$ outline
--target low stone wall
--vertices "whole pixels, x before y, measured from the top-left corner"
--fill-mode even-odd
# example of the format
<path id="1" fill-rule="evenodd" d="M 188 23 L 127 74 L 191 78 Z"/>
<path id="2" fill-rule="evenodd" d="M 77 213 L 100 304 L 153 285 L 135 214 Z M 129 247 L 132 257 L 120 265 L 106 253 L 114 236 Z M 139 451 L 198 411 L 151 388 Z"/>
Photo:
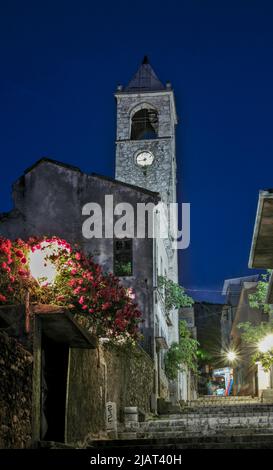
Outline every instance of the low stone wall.
<path id="1" fill-rule="evenodd" d="M 137 406 L 145 412 L 150 412 L 151 397 L 153 390 L 154 369 L 152 359 L 139 347 L 113 347 L 106 345 L 97 350 L 87 350 L 71 349 L 69 365 L 67 424 L 67 442 L 75 442 L 83 439 L 89 434 L 95 434 L 105 430 L 105 408 L 107 400 L 117 403 L 117 416 L 119 421 L 123 420 L 123 410 L 125 406 Z"/>
<path id="2" fill-rule="evenodd" d="M 153 392 L 153 374 L 154 366 L 151 359 L 139 346 L 134 347 L 115 348 L 107 347 L 104 348 L 104 361 L 106 365 L 107 373 L 107 401 L 111 401 L 116 402 L 117 406 L 119 420 L 123 421 L 122 411 L 125 406 L 136 406 L 146 412 L 150 412 L 151 400 L 151 396 Z"/>
<path id="3" fill-rule="evenodd" d="M 22 346 L 17 340 L 8 336 L 8 335 L 0 331 L 0 448 L 24 448 L 29 446 L 31 441 L 31 420 L 32 398 L 32 364 L 33 358 L 31 354 L 26 350 Z"/>

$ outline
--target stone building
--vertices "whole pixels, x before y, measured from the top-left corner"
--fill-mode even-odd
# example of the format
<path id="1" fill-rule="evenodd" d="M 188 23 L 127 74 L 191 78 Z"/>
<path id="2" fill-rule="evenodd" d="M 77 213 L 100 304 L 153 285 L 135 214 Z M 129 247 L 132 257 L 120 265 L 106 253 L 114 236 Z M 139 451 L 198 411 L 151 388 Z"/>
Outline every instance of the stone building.
<path id="1" fill-rule="evenodd" d="M 18 237 L 25 239 L 33 235 L 40 236 L 59 236 L 73 244 L 77 242 L 85 252 L 93 255 L 96 262 L 103 266 L 106 271 L 110 271 L 119 275 L 125 286 L 133 288 L 136 292 L 138 302 L 144 317 L 143 332 L 145 339 L 144 349 L 152 354 L 153 313 L 150 300 L 153 296 L 153 240 L 148 238 L 127 240 L 128 246 L 119 246 L 120 240 L 109 238 L 96 238 L 86 239 L 82 234 L 83 223 L 88 221 L 88 215 L 82 215 L 82 208 L 90 202 L 94 202 L 104 209 L 106 196 L 112 195 L 114 206 L 125 201 L 131 204 L 136 209 L 137 203 L 147 204 L 151 202 L 156 204 L 158 197 L 156 193 L 120 182 L 113 179 L 94 174 L 88 175 L 83 173 L 77 168 L 44 158 L 28 169 L 13 185 L 13 194 L 14 208 L 10 213 L 2 215 L 0 221 L 0 234 L 11 239 Z M 126 272 L 121 272 L 120 259 L 127 265 Z M 105 231 L 105 213 L 102 219 L 103 224 L 102 235 Z"/>
<path id="2" fill-rule="evenodd" d="M 225 305 L 224 305 L 221 319 L 223 352 L 230 350 L 234 350 L 238 356 L 238 360 L 235 361 L 233 365 L 234 377 L 234 389 L 233 391 L 235 395 L 247 395 L 260 396 L 268 381 L 268 374 L 265 374 L 261 367 L 257 364 L 253 364 L 251 358 L 253 352 L 253 348 L 242 340 L 242 330 L 238 328 L 238 324 L 248 322 L 254 325 L 258 325 L 262 322 L 268 322 L 268 315 L 263 313 L 261 309 L 251 308 L 249 296 L 255 292 L 259 279 L 259 275 L 247 276 L 225 280 L 222 294 L 225 295 Z"/>
<path id="3" fill-rule="evenodd" d="M 261 396 L 262 392 L 265 387 L 266 375 L 259 365 L 252 363 L 251 357 L 253 353 L 253 346 L 245 343 L 242 339 L 242 331 L 237 327 L 241 323 L 248 322 L 254 325 L 258 325 L 262 322 L 267 322 L 267 314 L 263 314 L 262 310 L 250 307 L 250 298 L 249 296 L 255 292 L 257 285 L 257 281 L 242 281 L 239 296 L 238 304 L 236 308 L 230 336 L 232 349 L 238 354 L 238 359 L 234 364 L 234 395 L 244 395 Z"/>
<path id="4" fill-rule="evenodd" d="M 161 193 L 162 200 L 170 202 L 176 202 L 176 163 L 175 130 L 177 122 L 177 117 L 173 91 L 169 82 L 166 87 L 158 80 L 146 56 L 135 75 L 126 87 L 119 86 L 115 95 L 117 104 L 116 165 L 116 179 Z"/>
<path id="5" fill-rule="evenodd" d="M 177 282 L 178 278 L 177 250 L 173 249 L 172 240 L 170 234 L 164 239 L 157 237 L 158 213 L 153 211 L 153 228 L 154 238 L 148 238 L 147 226 L 143 238 L 137 238 L 135 231 L 133 236 L 120 239 L 113 236 L 105 238 L 106 222 L 109 222 L 107 213 L 102 212 L 102 238 L 83 237 L 83 223 L 89 229 L 94 221 L 88 203 L 95 203 L 105 210 L 105 201 L 111 195 L 113 207 L 119 206 L 119 214 L 124 208 L 124 203 L 130 203 L 134 209 L 134 223 L 137 212 L 137 204 L 157 204 L 160 200 L 166 203 L 176 202 L 176 176 L 175 129 L 177 118 L 173 90 L 168 82 L 165 87 L 156 76 L 146 57 L 134 77 L 126 87 L 119 86 L 116 93 L 117 109 L 116 171 L 115 179 L 95 174 L 85 174 L 78 168 L 47 158 L 42 158 L 24 172 L 13 185 L 13 198 L 14 208 L 8 213 L 0 215 L 0 235 L 13 239 L 19 237 L 26 239 L 30 236 L 58 236 L 64 238 L 69 242 L 79 244 L 84 251 L 93 255 L 96 262 L 102 265 L 105 270 L 112 271 L 119 277 L 124 285 L 133 289 L 144 319 L 142 326 L 143 340 L 141 346 L 154 362 L 153 392 L 151 396 L 151 409 L 156 411 L 156 401 L 158 397 L 169 399 L 169 385 L 164 372 L 164 352 L 173 342 L 178 340 L 178 311 L 166 312 L 164 306 L 164 295 L 157 286 L 157 275 L 163 275 Z M 174 384 L 171 390 L 173 401 L 179 397 L 178 384 Z M 114 214 L 113 223 L 118 218 Z"/>
<path id="6" fill-rule="evenodd" d="M 170 83 L 163 85 L 157 77 L 146 56 L 136 73 L 128 85 L 124 87 L 119 85 L 115 94 L 117 105 L 116 160 L 115 179 L 157 192 L 164 203 L 177 203 L 176 188 L 176 159 L 175 130 L 177 123 L 177 117 L 174 94 Z M 167 316 L 164 307 L 164 299 L 156 288 L 158 275 L 165 276 L 178 283 L 178 252 L 173 248 L 170 230 L 168 234 L 164 240 L 158 237 L 155 238 L 153 257 L 153 263 L 154 293 L 153 297 L 154 329 L 156 337 L 164 337 L 167 347 L 173 342 L 178 342 L 178 311 L 173 311 Z M 161 351 L 157 363 L 163 365 L 164 351 Z M 179 390 L 174 390 L 174 399 L 179 396 Z M 158 349 L 154 343 L 154 355 Z M 163 372 L 163 368 L 159 365 L 159 373 Z M 170 214 L 166 214 L 169 221 Z"/>
<path id="7" fill-rule="evenodd" d="M 251 248 L 249 258 L 249 268 L 272 270 L 273 266 L 273 190 L 272 188 L 267 190 L 260 190 L 259 195 L 256 216 L 253 233 Z M 271 373 L 267 373 L 267 387 L 263 393 L 263 399 L 273 403 L 273 369 L 271 366 Z M 271 307 L 273 304 L 273 275 L 271 274 L 266 297 L 266 301 Z"/>
<path id="8" fill-rule="evenodd" d="M 222 293 L 225 299 L 225 303 L 223 306 L 221 318 L 221 337 L 222 349 L 223 353 L 230 349 L 231 336 L 231 332 L 233 324 L 234 319 L 236 314 L 236 310 L 240 299 L 241 291 L 244 285 L 244 282 L 257 282 L 259 277 L 258 275 L 253 275 L 251 276 L 246 276 L 238 278 L 226 279 L 224 282 Z"/>
<path id="9" fill-rule="evenodd" d="M 0 393 L 0 448 L 21 448 L 40 445 L 40 441 L 74 445 L 79 442 L 83 443 L 92 437 L 105 436 L 109 433 L 116 436 L 117 422 L 121 424 L 124 420 L 124 407 L 135 406 L 143 414 L 151 412 L 151 397 L 153 393 L 153 374 L 154 366 L 151 357 L 139 346 L 115 346 L 99 341 L 78 324 L 69 308 L 41 304 L 30 306 L 30 332 L 25 329 L 26 305 L 0 306 L 0 370 L 1 374 Z M 110 403 L 115 409 L 116 418 L 109 427 L 106 418 L 106 410 Z"/>

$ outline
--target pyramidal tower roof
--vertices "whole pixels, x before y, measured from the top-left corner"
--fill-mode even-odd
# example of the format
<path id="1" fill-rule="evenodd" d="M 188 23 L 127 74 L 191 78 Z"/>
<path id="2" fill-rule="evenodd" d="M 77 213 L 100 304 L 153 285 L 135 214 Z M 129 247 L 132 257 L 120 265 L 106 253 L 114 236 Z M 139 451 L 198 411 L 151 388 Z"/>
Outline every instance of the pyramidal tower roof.
<path id="1" fill-rule="evenodd" d="M 124 91 L 133 92 L 135 91 L 140 92 L 156 91 L 165 90 L 165 87 L 158 78 L 155 73 L 149 62 L 148 56 L 145 56 L 139 68 L 134 76 L 126 87 L 124 87 Z"/>

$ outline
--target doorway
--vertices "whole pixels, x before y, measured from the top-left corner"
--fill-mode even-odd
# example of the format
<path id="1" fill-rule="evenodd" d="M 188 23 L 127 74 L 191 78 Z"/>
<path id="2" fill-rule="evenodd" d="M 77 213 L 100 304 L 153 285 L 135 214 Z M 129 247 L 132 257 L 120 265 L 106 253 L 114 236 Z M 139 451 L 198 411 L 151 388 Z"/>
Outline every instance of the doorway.
<path id="1" fill-rule="evenodd" d="M 46 441 L 65 442 L 65 427 L 66 405 L 67 375 L 68 373 L 68 362 L 69 348 L 68 344 L 54 341 L 42 333 L 42 345 L 41 396 L 41 438 Z"/>

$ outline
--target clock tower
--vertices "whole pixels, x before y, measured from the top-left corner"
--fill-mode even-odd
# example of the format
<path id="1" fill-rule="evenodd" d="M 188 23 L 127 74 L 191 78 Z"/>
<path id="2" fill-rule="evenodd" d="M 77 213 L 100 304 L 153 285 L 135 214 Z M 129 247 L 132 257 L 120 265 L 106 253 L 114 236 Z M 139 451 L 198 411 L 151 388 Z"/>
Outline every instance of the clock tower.
<path id="1" fill-rule="evenodd" d="M 163 202 L 176 202 L 176 168 L 175 145 L 175 127 L 177 123 L 177 118 L 173 91 L 169 82 L 164 86 L 160 81 L 153 70 L 146 55 L 137 72 L 126 87 L 118 86 L 115 96 L 117 104 L 116 165 L 115 177 L 118 180 L 160 193 Z"/>
<path id="2" fill-rule="evenodd" d="M 159 193 L 166 209 L 164 221 L 170 220 L 169 203 L 177 203 L 176 188 L 176 163 L 175 130 L 177 122 L 177 117 L 173 90 L 170 83 L 163 85 L 156 75 L 148 60 L 145 56 L 138 70 L 127 86 L 118 86 L 115 95 L 117 106 L 116 159 L 115 179 L 120 181 Z M 178 254 L 174 246 L 172 237 L 168 229 L 165 238 L 159 236 L 158 227 L 161 223 L 161 211 L 157 209 L 154 213 L 154 239 L 151 253 L 152 259 L 146 259 L 146 264 L 152 266 L 152 274 L 150 279 L 146 279 L 147 285 L 151 287 L 153 301 L 149 304 L 151 307 L 148 334 L 152 340 L 153 356 L 155 360 L 155 374 L 156 396 L 159 397 L 162 386 L 160 377 L 164 376 L 164 355 L 172 343 L 179 340 L 178 310 L 174 309 L 170 312 L 165 310 L 164 293 L 158 286 L 158 276 L 163 276 L 178 284 Z M 183 397 L 180 384 L 186 380 L 179 380 L 176 385 L 172 384 L 172 397 Z M 163 338 L 167 341 L 164 346 L 157 343 L 158 338 Z M 141 274 L 138 272 L 138 280 L 141 281 Z"/>

